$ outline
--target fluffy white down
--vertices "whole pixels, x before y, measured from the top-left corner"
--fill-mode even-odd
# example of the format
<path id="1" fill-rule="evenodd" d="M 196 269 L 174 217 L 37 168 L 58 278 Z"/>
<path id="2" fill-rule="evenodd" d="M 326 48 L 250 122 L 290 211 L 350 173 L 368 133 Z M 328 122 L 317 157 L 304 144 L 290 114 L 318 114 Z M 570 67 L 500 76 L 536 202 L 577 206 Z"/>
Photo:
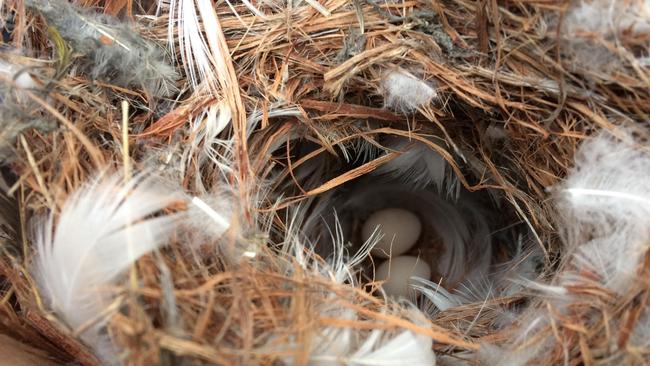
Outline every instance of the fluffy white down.
<path id="1" fill-rule="evenodd" d="M 383 78 L 382 84 L 386 106 L 401 112 L 409 113 L 429 103 L 437 96 L 437 92 L 432 85 L 425 81 L 421 80 L 407 71 L 400 69 L 396 69 L 386 73 Z"/>

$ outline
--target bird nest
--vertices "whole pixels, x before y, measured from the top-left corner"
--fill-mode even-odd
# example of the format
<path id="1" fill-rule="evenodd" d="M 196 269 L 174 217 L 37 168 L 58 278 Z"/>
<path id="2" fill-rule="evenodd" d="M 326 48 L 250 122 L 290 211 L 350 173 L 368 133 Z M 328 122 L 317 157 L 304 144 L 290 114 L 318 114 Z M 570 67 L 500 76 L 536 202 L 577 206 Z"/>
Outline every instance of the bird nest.
<path id="1" fill-rule="evenodd" d="M 0 247 L 0 348 L 11 364 L 220 364 L 401 365 L 645 364 L 650 360 L 649 272 L 650 160 L 646 141 L 650 116 L 650 7 L 642 0 L 510 1 L 259 1 L 118 1 L 9 0 L 2 2 L 3 52 L 0 58 L 3 239 Z M 408 211 L 418 219 L 417 242 L 402 253 L 428 268 L 416 275 L 397 265 L 396 240 L 380 254 L 389 234 L 367 224 L 373 215 L 388 208 Z"/>

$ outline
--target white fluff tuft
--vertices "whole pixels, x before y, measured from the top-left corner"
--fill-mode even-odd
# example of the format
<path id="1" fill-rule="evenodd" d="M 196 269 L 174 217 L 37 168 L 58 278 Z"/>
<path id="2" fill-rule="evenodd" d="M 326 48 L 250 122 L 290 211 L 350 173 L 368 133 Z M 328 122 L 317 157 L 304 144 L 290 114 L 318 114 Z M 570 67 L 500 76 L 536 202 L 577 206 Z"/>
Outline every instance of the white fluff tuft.
<path id="1" fill-rule="evenodd" d="M 72 194 L 67 200 L 55 225 L 53 215 L 38 227 L 35 239 L 37 251 L 35 261 L 35 278 L 42 295 L 51 308 L 73 330 L 83 329 L 80 334 L 81 339 L 94 349 L 106 364 L 119 364 L 118 359 L 113 350 L 110 339 L 103 330 L 106 320 L 105 310 L 111 301 L 106 288 L 115 284 L 129 267 L 143 255 L 165 244 L 168 235 L 174 227 L 175 215 L 152 216 L 179 200 L 179 196 L 164 188 L 154 179 L 142 175 L 125 182 L 118 174 L 88 184 Z"/>
<path id="2" fill-rule="evenodd" d="M 408 72 L 402 69 L 397 69 L 389 71 L 385 74 L 381 83 L 385 100 L 385 106 L 404 113 L 410 113 L 421 107 L 424 107 L 437 97 L 437 92 L 434 87 L 427 82 L 420 79 Z"/>

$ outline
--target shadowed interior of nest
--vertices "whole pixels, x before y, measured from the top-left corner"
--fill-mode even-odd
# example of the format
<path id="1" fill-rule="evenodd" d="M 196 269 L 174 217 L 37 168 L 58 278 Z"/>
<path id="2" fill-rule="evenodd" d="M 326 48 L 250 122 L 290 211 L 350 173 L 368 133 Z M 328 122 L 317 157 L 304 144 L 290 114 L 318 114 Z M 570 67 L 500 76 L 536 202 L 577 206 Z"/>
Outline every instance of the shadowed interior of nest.
<path id="1" fill-rule="evenodd" d="M 314 197 L 307 210 L 310 223 L 303 227 L 316 246 L 316 250 L 324 259 L 333 253 L 332 242 L 339 225 L 341 238 L 350 252 L 359 251 L 365 239 L 361 234 L 361 225 L 373 212 L 387 208 L 400 208 L 415 212 L 419 217 L 438 216 L 450 217 L 455 210 L 462 216 L 462 210 L 476 211 L 471 216 L 477 215 L 489 229 L 482 235 L 491 237 L 484 243 L 491 247 L 491 238 L 505 240 L 502 247 L 507 253 L 509 244 L 515 243 L 518 235 L 529 237 L 530 228 L 518 218 L 513 208 L 505 200 L 502 191 L 493 189 L 468 190 L 461 185 L 453 170 L 443 166 L 440 182 L 425 181 L 440 172 L 415 172 L 386 170 L 386 165 L 379 165 L 376 169 Z M 380 134 L 368 134 L 369 128 L 361 133 L 366 137 L 357 137 L 336 145 L 332 151 L 324 151 L 316 156 L 312 155 L 320 146 L 306 139 L 292 143 L 286 155 L 276 157 L 284 166 L 291 166 L 292 172 L 287 178 L 285 195 L 298 195 L 317 188 L 326 182 L 338 179 L 351 171 L 357 170 L 374 160 L 395 154 L 405 153 L 414 148 L 419 148 L 433 160 L 443 159 L 437 151 L 408 137 L 399 138 L 400 147 L 392 150 L 390 135 Z M 425 222 L 421 239 L 427 244 L 417 245 L 406 253 L 421 256 L 433 266 L 436 258 L 445 254 L 445 249 L 435 228 Z M 470 183 L 480 181 L 469 166 L 461 161 L 459 169 Z M 407 169 L 409 162 L 398 162 L 400 169 Z M 445 144 L 443 139 L 432 139 L 430 133 L 427 140 Z M 440 225 L 453 226 L 455 222 L 445 221 Z M 411 133 L 423 136 L 427 133 L 421 131 Z M 435 282 L 445 277 L 438 273 Z M 472 268 L 472 260 L 465 267 Z M 425 169 L 429 167 L 416 167 L 411 169 Z M 498 144 L 502 141 L 489 141 Z M 385 164 L 390 165 L 391 161 L 387 160 Z"/>
<path id="2" fill-rule="evenodd" d="M 543 252 L 548 257 L 536 259 L 538 273 L 552 261 L 547 255 L 558 256 L 549 246 L 551 236 L 541 230 L 538 237 L 530 221 L 522 219 L 520 204 L 514 197 L 524 197 L 528 215 L 535 211 L 534 223 L 549 222 L 540 203 L 524 186 L 527 179 L 516 178 L 512 184 L 522 184 L 521 188 L 508 190 L 494 182 L 493 172 L 512 172 L 522 167 L 513 166 L 512 141 L 504 136 L 505 130 L 488 132 L 483 135 L 467 134 L 476 123 L 489 124 L 491 117 L 474 110 L 470 119 L 467 111 L 472 109 L 461 104 L 454 108 L 457 117 L 442 119 L 443 133 L 421 114 L 408 119 L 396 114 L 389 120 L 341 118 L 327 123 L 298 128 L 299 133 L 278 139 L 278 147 L 272 159 L 279 171 L 274 176 L 276 192 L 293 205 L 300 204 L 299 214 L 304 215 L 302 228 L 317 252 L 324 259 L 331 257 L 343 245 L 345 251 L 351 255 L 363 249 L 361 226 L 370 214 L 383 208 L 402 208 L 416 213 L 425 224 L 418 244 L 404 254 L 415 256 L 427 262 L 433 270 L 431 281 L 451 292 L 457 291 L 475 297 L 475 304 L 440 312 L 434 311 L 430 313 L 436 324 L 448 324 L 451 330 L 479 337 L 486 336 L 502 309 L 515 308 L 527 300 L 521 296 L 490 300 L 490 308 L 478 319 L 475 312 L 482 307 L 481 298 L 492 284 L 483 277 L 508 262 L 539 245 L 544 240 Z M 395 158 L 416 148 L 426 157 L 444 161 L 443 172 L 427 172 L 423 177 L 413 172 L 385 169 Z M 445 269 L 457 272 L 452 274 L 437 267 L 439 260 L 447 253 L 461 248 L 445 248 L 436 230 L 454 229 L 454 225 L 471 238 L 458 258 L 444 260 L 454 262 Z M 358 279 L 372 294 L 382 297 L 381 289 L 373 284 L 375 267 L 385 260 L 370 256 L 361 265 L 364 269 Z M 424 309 L 435 307 L 422 296 L 411 293 L 410 299 Z M 280 215 L 289 217 L 297 211 L 285 208 Z M 367 110 L 384 111 L 379 103 Z M 459 222 L 449 217 L 459 217 Z M 488 163 L 494 167 L 491 172 Z"/>

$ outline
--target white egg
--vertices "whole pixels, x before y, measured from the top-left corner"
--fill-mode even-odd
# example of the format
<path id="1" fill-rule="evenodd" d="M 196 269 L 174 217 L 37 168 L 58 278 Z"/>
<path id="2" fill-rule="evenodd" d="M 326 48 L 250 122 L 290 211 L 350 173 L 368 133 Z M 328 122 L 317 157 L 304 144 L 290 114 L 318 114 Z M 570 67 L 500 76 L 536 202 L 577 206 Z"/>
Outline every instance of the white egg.
<path id="1" fill-rule="evenodd" d="M 410 287 L 408 286 L 414 282 L 410 278 L 414 276 L 429 279 L 431 272 L 430 266 L 420 258 L 412 256 L 399 256 L 391 259 L 387 260 L 377 267 L 375 274 L 375 281 L 385 281 L 382 286 L 387 295 L 395 297 L 403 297 L 408 298 Z"/>
<path id="2" fill-rule="evenodd" d="M 383 258 L 394 257 L 408 251 L 416 242 L 420 235 L 422 227 L 420 220 L 415 214 L 407 210 L 395 208 L 388 208 L 374 212 L 364 223 L 362 227 L 362 237 L 365 242 L 377 227 L 380 232 L 383 236 L 370 252 L 374 255 Z"/>

